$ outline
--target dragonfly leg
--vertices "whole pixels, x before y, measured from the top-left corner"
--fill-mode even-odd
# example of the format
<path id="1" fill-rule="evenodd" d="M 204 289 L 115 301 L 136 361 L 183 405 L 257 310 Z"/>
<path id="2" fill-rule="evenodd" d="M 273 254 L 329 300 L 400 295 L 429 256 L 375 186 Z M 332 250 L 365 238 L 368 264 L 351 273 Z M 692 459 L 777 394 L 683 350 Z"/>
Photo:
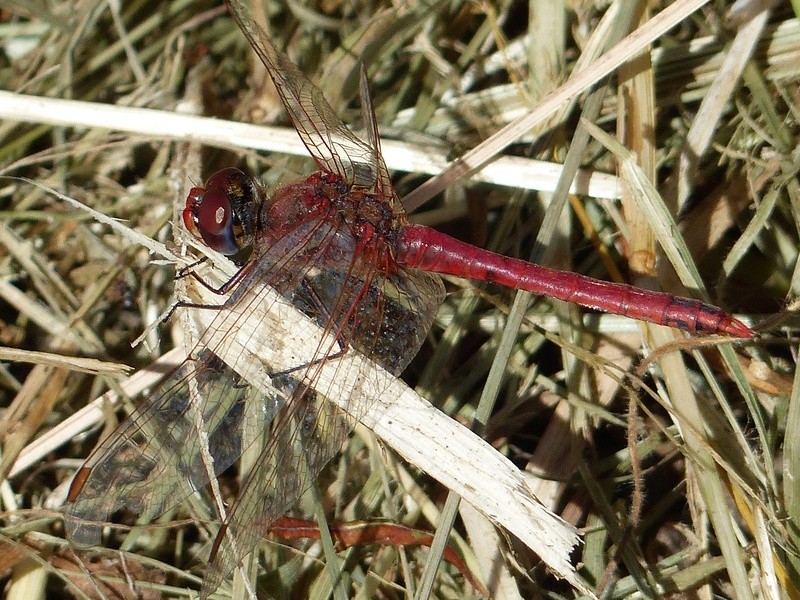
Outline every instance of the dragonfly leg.
<path id="1" fill-rule="evenodd" d="M 213 310 L 219 310 L 226 307 L 226 302 L 219 305 L 213 305 L 198 303 L 194 303 L 183 301 L 176 301 L 170 308 L 162 318 L 160 322 L 164 323 L 168 322 L 176 310 L 186 308 L 204 309 Z"/>
<path id="2" fill-rule="evenodd" d="M 315 359 L 307 363 L 304 363 L 281 371 L 275 372 L 269 374 L 271 378 L 286 376 L 298 371 L 320 365 L 331 360 L 342 358 L 347 352 L 349 348 L 345 343 L 339 350 L 321 358 Z"/>
<path id="3" fill-rule="evenodd" d="M 251 268 L 252 263 L 248 263 L 243 266 L 229 279 L 219 287 L 215 287 L 203 279 L 193 268 L 205 261 L 205 258 L 201 258 L 193 264 L 183 268 L 176 275 L 176 279 L 190 276 L 212 293 L 222 296 L 228 295 L 233 288 L 238 284 Z M 166 323 L 178 308 L 189 308 L 211 310 L 220 310 L 229 306 L 227 301 L 220 304 L 210 304 L 196 303 L 180 300 L 175 303 L 161 320 Z"/>
<path id="4" fill-rule="evenodd" d="M 298 290 L 302 290 L 303 302 L 304 306 L 300 310 L 315 320 L 319 325 L 327 330 L 332 321 L 333 317 L 328 305 L 319 295 L 314 285 L 309 279 L 304 277 L 298 285 Z M 302 369 L 310 368 L 323 363 L 328 360 L 341 358 L 349 349 L 348 336 L 340 328 L 333 331 L 340 349 L 328 355 L 274 374 L 274 376 L 286 375 Z"/>
<path id="5" fill-rule="evenodd" d="M 217 295 L 227 295 L 242 279 L 252 267 L 252 263 L 248 263 L 240 268 L 234 275 L 220 286 L 216 287 L 205 280 L 194 270 L 189 271 L 182 277 L 190 276 L 208 290 Z M 200 263 L 195 263 L 195 265 Z"/>
<path id="6" fill-rule="evenodd" d="M 174 278 L 176 280 L 183 279 L 192 274 L 195 269 L 200 265 L 207 261 L 207 257 L 204 256 L 199 258 L 190 264 L 185 266 L 178 270 Z"/>

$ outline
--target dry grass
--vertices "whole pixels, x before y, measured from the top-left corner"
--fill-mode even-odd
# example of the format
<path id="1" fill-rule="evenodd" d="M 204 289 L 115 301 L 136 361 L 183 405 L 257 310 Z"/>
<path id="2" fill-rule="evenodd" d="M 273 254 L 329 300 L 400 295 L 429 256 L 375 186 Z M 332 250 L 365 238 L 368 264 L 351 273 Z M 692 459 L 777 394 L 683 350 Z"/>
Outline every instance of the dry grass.
<path id="1" fill-rule="evenodd" d="M 444 414 L 483 431 L 501 468 L 518 466 L 501 477 L 524 476 L 542 504 L 582 530 L 582 544 L 568 557 L 545 533 L 538 543 L 500 512 L 526 492 L 487 477 L 458 491 L 478 505 L 459 505 L 421 466 L 455 489 L 485 460 L 444 443 L 435 457 L 414 459 L 415 439 L 389 440 L 409 465 L 361 428 L 320 478 L 320 499 L 306 493 L 295 512 L 304 517 L 323 511 L 330 522 L 381 519 L 433 532 L 456 548 L 495 598 L 578 596 L 582 586 L 606 597 L 800 597 L 797 466 L 800 462 L 800 379 L 793 378 L 795 321 L 771 319 L 795 293 L 799 223 L 796 151 L 800 24 L 785 2 L 753 21 L 702 1 L 648 2 L 653 14 L 637 15 L 633 1 L 607 13 L 607 2 L 545 0 L 529 3 L 372 4 L 368 3 L 268 4 L 273 38 L 315 80 L 344 119 L 358 128 L 356 57 L 367 65 L 387 159 L 401 195 L 409 194 L 453 157 L 484 162 L 504 147 L 503 155 L 479 175 L 452 176 L 411 195 L 413 204 L 446 187 L 413 218 L 493 249 L 603 278 L 615 278 L 712 300 L 765 329 L 760 340 L 735 347 L 613 317 L 586 315 L 572 307 L 454 280 L 426 345 L 404 378 Z M 155 360 L 172 361 L 185 336 L 182 318 L 155 325 L 134 349 L 130 344 L 170 306 L 174 286 L 167 242 L 186 239 L 178 218 L 187 186 L 224 165 L 244 165 L 269 185 L 311 172 L 313 165 L 291 130 L 235 127 L 220 119 L 284 122 L 281 106 L 252 66 L 243 35 L 216 2 L 125 3 L 81 1 L 0 3 L 0 90 L 76 103 L 37 104 L 29 97 L 0 93 L 0 351 L 3 527 L 0 560 L 8 597 L 135 597 L 185 596 L 198 587 L 215 525 L 189 503 L 135 535 L 110 529 L 105 550 L 71 554 L 58 513 L 75 469 L 121 413 L 97 398 L 109 391 L 127 393 L 126 411 L 158 376 L 143 370 Z M 271 539 L 253 569 L 263 597 L 476 597 L 458 570 L 427 548 L 370 544 L 338 552 L 338 569 L 326 568 L 319 542 Z M 570 197 L 548 163 L 582 167 Z M 680 241 L 659 211 L 639 209 L 660 196 L 680 224 Z M 603 52 L 634 28 L 642 34 L 625 43 L 613 62 Z M 65 195 L 106 216 L 105 221 L 68 202 Z M 570 559 L 559 580 L 547 569 Z M 593 123 L 623 145 L 602 140 Z M 652 53 L 637 54 L 653 38 Z M 123 365 L 139 371 L 126 379 Z"/>

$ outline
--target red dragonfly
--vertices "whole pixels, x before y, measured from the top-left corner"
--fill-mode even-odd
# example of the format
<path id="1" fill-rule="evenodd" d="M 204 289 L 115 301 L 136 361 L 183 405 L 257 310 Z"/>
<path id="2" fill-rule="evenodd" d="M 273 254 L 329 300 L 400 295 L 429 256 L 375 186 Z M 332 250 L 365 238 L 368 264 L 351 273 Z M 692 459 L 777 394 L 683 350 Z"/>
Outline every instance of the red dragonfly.
<path id="1" fill-rule="evenodd" d="M 264 385 L 255 385 L 222 359 L 221 346 L 233 344 L 231 332 L 239 328 L 239 311 L 220 310 L 190 356 L 89 458 L 78 472 L 68 495 L 67 526 L 70 537 L 80 543 L 99 544 L 102 523 L 123 507 L 150 520 L 198 492 L 258 443 L 264 446 L 245 478 L 236 502 L 227 513 L 217 515 L 222 522 L 201 594 L 208 595 L 255 546 L 275 519 L 286 513 L 340 446 L 365 408 L 352 401 L 345 412 L 326 400 L 325 387 L 314 381 L 320 364 L 337 360 L 337 374 L 348 381 L 359 379 L 341 356 L 355 349 L 397 376 L 417 353 L 445 294 L 439 273 L 492 282 L 687 331 L 749 338 L 754 332 L 719 308 L 694 300 L 601 281 L 532 264 L 479 249 L 431 229 L 408 224 L 382 157 L 374 114 L 362 74 L 361 94 L 368 139 L 362 141 L 343 124 L 319 91 L 270 41 L 240 0 L 228 0 L 233 15 L 268 70 L 296 130 L 320 169 L 306 179 L 280 187 L 267 199 L 264 189 L 238 169 L 228 168 L 211 175 L 205 186 L 191 189 L 183 215 L 186 227 L 208 246 L 237 260 L 241 270 L 219 292 L 227 294 L 222 309 L 265 300 L 260 292 L 253 301 L 244 292 L 265 281 L 328 332 L 327 341 L 318 343 L 313 360 L 289 370 L 263 373 Z M 255 422 L 245 414 L 257 406 Z"/>

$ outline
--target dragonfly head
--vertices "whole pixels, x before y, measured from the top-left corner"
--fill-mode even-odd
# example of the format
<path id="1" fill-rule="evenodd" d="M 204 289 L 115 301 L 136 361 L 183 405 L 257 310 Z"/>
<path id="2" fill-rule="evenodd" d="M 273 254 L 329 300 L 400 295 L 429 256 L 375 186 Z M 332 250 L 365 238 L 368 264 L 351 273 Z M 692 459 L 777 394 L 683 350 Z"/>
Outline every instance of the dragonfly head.
<path id="1" fill-rule="evenodd" d="M 251 248 L 253 241 L 256 217 L 260 197 L 258 185 L 237 168 L 226 168 L 215 173 L 208 179 L 204 187 L 193 187 L 188 194 L 183 215 L 184 225 L 196 238 L 201 240 L 212 249 L 232 258 Z"/>

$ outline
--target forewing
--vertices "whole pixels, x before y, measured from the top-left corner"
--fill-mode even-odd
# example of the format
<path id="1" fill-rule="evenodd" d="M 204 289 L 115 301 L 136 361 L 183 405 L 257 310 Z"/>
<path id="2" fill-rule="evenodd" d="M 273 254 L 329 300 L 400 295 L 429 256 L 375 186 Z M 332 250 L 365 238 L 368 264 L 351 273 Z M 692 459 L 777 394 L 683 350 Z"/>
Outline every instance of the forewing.
<path id="1" fill-rule="evenodd" d="M 246 0 L 228 0 L 228 5 L 235 19 L 266 67 L 273 81 L 296 130 L 320 168 L 340 176 L 344 181 L 372 190 L 377 187 L 385 187 L 388 176 L 388 171 L 378 149 L 369 145 L 353 134 L 339 118 L 323 96 L 321 91 L 282 53 L 276 49 L 265 32 L 253 19 Z M 374 127 L 374 113 L 372 123 L 365 123 L 368 128 Z"/>
<path id="2" fill-rule="evenodd" d="M 240 457 L 242 416 L 248 403 L 256 401 L 275 412 L 277 398 L 275 390 L 246 385 L 238 375 L 208 350 L 199 351 L 195 356 L 183 362 L 123 424 L 93 451 L 76 478 L 66 510 L 66 529 L 71 539 L 82 544 L 99 544 L 102 525 L 117 511 L 123 508 L 141 515 L 142 521 L 148 521 L 177 505 L 191 494 L 200 492 L 208 481 L 230 467 Z"/>
<path id="3" fill-rule="evenodd" d="M 382 393 L 381 380 L 376 371 L 363 371 L 345 356 L 331 356 L 330 348 L 319 347 L 306 369 L 289 375 L 293 383 L 292 399 L 273 422 L 273 427 L 264 434 L 264 449 L 248 474 L 228 520 L 218 535 L 203 587 L 204 593 L 213 592 L 227 575 L 266 536 L 273 521 L 288 511 L 340 448 L 356 422 Z M 306 282 L 308 296 L 327 305 L 325 329 L 335 332 L 341 346 L 358 350 L 394 373 L 401 372 L 419 349 L 443 297 L 443 287 L 439 278 L 422 272 L 410 272 L 387 278 L 377 274 L 374 264 L 355 260 L 333 280 L 330 272 L 317 279 L 309 272 Z M 335 360 L 335 376 L 327 380 L 321 378 L 322 364 Z M 334 389 L 347 389 L 347 398 L 336 397 L 336 403 L 328 400 Z M 327 293 L 335 293 L 336 298 L 326 298 Z"/>
<path id="4" fill-rule="evenodd" d="M 243 416 L 246 412 L 259 414 L 261 426 L 268 425 L 280 407 L 285 404 L 292 391 L 273 385 L 272 373 L 287 368 L 246 360 L 245 349 L 265 342 L 242 325 L 256 306 L 262 311 L 270 312 L 276 291 L 291 296 L 316 250 L 301 238 L 287 237 L 283 244 L 276 244 L 271 251 L 259 254 L 245 266 L 240 282 L 219 310 L 204 308 L 194 310 L 214 312 L 215 316 L 201 336 L 191 354 L 123 423 L 118 429 L 94 450 L 72 484 L 66 510 L 67 534 L 78 543 L 95 544 L 99 543 L 102 524 L 116 511 L 124 508 L 141 515 L 143 521 L 150 520 L 178 504 L 236 462 L 249 445 L 256 440 Z M 329 228 L 325 228 L 318 241 L 323 242 Z M 217 520 L 225 520 L 225 514 L 214 514 Z M 311 222 L 308 230 L 321 231 Z"/>
<path id="5" fill-rule="evenodd" d="M 327 401 L 332 384 L 316 380 L 322 363 L 335 359 L 337 377 L 353 397 L 376 398 L 380 392 L 367 374 L 351 368 L 344 351 L 356 349 L 398 375 L 418 351 L 444 293 L 439 278 L 423 273 L 395 273 L 387 276 L 371 262 L 354 255 L 357 242 L 342 243 L 340 232 L 310 220 L 268 249 L 258 247 L 238 285 L 199 342 L 193 356 L 117 432 L 91 455 L 67 512 L 73 538 L 96 542 L 100 530 L 87 528 L 84 520 L 101 521 L 123 506 L 152 517 L 174 505 L 232 464 L 248 448 L 263 445 L 229 517 L 218 513 L 224 524 L 215 548 L 216 555 L 203 590 L 209 591 L 256 545 L 274 519 L 288 510 L 339 448 L 355 422 L 369 407 L 339 399 L 346 412 Z M 242 2 L 229 0 L 232 13 L 268 69 L 299 134 L 320 167 L 352 183 L 374 191 L 383 201 L 396 206 L 387 169 L 381 157 L 376 124 L 363 77 L 361 88 L 370 143 L 360 140 L 342 123 L 314 85 L 271 43 Z M 256 309 L 269 312 L 268 284 L 274 287 L 328 334 L 315 339 L 312 359 L 301 365 L 252 358 L 249 346 L 263 344 L 263 332 L 248 317 Z"/>
<path id="6" fill-rule="evenodd" d="M 293 272 L 303 274 L 291 294 L 291 301 L 315 321 L 328 335 L 319 339 L 303 366 L 275 378 L 291 396 L 269 428 L 245 430 L 244 437 L 259 439 L 264 448 L 246 475 L 238 497 L 219 533 L 212 554 L 211 564 L 204 580 L 202 596 L 213 591 L 230 572 L 262 539 L 275 519 L 288 511 L 340 448 L 364 407 L 351 405 L 347 398 L 338 400 L 346 410 L 327 400 L 331 383 L 318 380 L 321 365 L 327 361 L 336 361 L 337 383 L 353 381 L 351 385 L 345 385 L 349 398 L 359 392 L 359 386 L 370 384 L 369 374 L 351 369 L 343 351 L 355 348 L 369 355 L 375 346 L 382 318 L 381 311 L 371 311 L 379 327 L 355 328 L 354 311 L 363 305 L 366 293 L 376 282 L 374 264 L 353 259 L 352 255 L 341 260 L 336 232 L 322 227 L 314 227 L 301 235 L 308 243 L 300 245 L 315 249 L 315 256 L 304 256 Z M 314 266 L 324 264 L 328 267 L 322 270 Z"/>
<path id="7" fill-rule="evenodd" d="M 376 172 L 373 193 L 377 196 L 390 199 L 397 212 L 401 205 L 397 197 L 388 169 L 383 161 L 377 120 L 369 89 L 366 68 L 361 64 L 360 72 L 359 89 L 362 117 L 368 138 L 368 145 L 374 155 L 374 162 L 378 167 Z"/>
<path id="8" fill-rule="evenodd" d="M 210 592 L 260 540 L 274 520 L 289 509 L 340 447 L 355 422 L 381 393 L 375 374 L 352 367 L 345 351 L 356 349 L 398 374 L 418 351 L 444 293 L 437 277 L 415 272 L 382 276 L 371 261 L 342 253 L 341 234 L 328 223 L 309 221 L 262 252 L 258 249 L 222 310 L 213 317 L 193 353 L 131 417 L 89 457 L 67 509 L 68 534 L 79 543 L 98 543 L 101 525 L 116 509 L 127 508 L 148 520 L 174 506 L 233 464 L 249 448 L 262 449 L 244 479 L 239 497 L 230 513 L 214 512 L 223 525 L 204 589 Z M 253 314 L 275 314 L 284 300 L 289 300 L 325 333 L 299 334 L 314 349 L 304 358 L 279 358 L 256 355 L 257 348 L 273 350 L 284 341 L 271 339 Z M 348 398 L 337 398 L 338 405 L 328 401 L 334 380 L 318 380 L 322 365 L 335 360 L 336 388 L 348 390 Z M 285 298 L 275 300 L 275 287 Z M 207 315 L 210 309 L 195 309 Z"/>

